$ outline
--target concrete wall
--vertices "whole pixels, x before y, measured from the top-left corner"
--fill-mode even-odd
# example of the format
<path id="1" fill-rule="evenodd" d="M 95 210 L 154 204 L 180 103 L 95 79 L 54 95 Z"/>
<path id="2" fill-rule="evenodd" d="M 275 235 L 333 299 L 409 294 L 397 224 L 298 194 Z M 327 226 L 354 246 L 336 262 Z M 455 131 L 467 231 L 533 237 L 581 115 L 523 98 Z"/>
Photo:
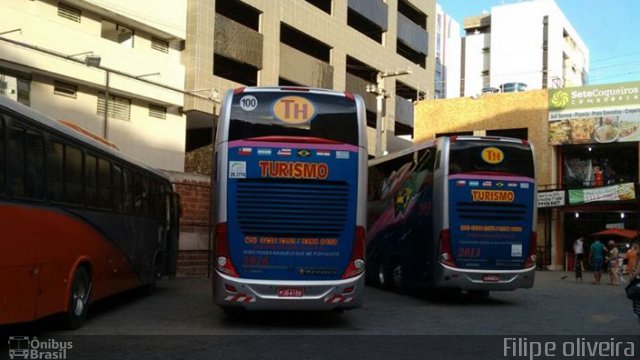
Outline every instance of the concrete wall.
<path id="1" fill-rule="evenodd" d="M 98 92 L 104 91 L 106 86 L 106 70 L 86 66 L 83 62 L 85 55 L 69 56 L 91 51 L 102 59 L 99 66 L 130 75 L 126 77 L 110 71 L 109 82 L 109 93 L 131 100 L 131 117 L 129 121 L 109 119 L 109 139 L 124 152 L 152 166 L 170 170 L 183 171 L 186 119 L 178 110 L 184 103 L 183 93 L 168 88 L 183 89 L 185 72 L 179 57 L 179 38 L 166 38 L 170 36 L 181 36 L 186 26 L 186 13 L 178 13 L 186 4 L 186 0 L 172 0 L 162 10 L 162 16 L 155 17 L 159 11 L 147 11 L 148 0 L 138 2 L 110 1 L 73 1 L 67 3 L 81 10 L 81 21 L 77 22 L 58 16 L 58 1 L 51 0 L 35 1 L 5 0 L 0 3 L 0 17 L 5 31 L 16 29 L 20 30 L 2 36 L 19 43 L 0 41 L 0 68 L 18 70 L 31 76 L 30 105 L 37 110 L 58 119 L 69 120 L 99 135 L 103 136 L 104 118 L 97 114 Z M 134 28 L 134 47 L 127 47 L 101 37 L 103 18 Z M 53 94 L 54 79 L 78 86 L 76 99 Z M 151 49 L 151 36 L 164 36 L 169 45 L 168 53 Z M 148 104 L 158 105 L 167 108 L 166 119 L 150 118 Z M 160 74 L 142 78 L 164 86 L 159 86 L 134 78 L 156 72 Z M 30 48 L 18 43 L 28 44 Z"/>
<path id="2" fill-rule="evenodd" d="M 415 142 L 419 142 L 434 138 L 436 133 L 442 133 L 468 131 L 479 132 L 489 130 L 523 128 L 528 128 L 528 140 L 535 146 L 536 156 L 536 170 L 537 180 L 539 185 L 554 183 L 552 175 L 554 148 L 548 144 L 548 92 L 544 90 L 537 90 L 517 93 L 489 94 L 482 96 L 477 99 L 467 98 L 421 101 L 416 106 L 414 126 L 414 136 Z"/>
<path id="3" fill-rule="evenodd" d="M 388 30 L 383 36 L 382 45 L 347 25 L 348 1 L 334 0 L 332 14 L 328 14 L 307 2 L 298 0 L 241 0 L 245 3 L 260 11 L 260 33 L 263 37 L 262 65 L 258 75 L 258 85 L 272 86 L 277 84 L 279 76 L 283 73 L 282 66 L 291 63 L 290 57 L 282 61 L 281 57 L 283 48 L 280 44 L 280 23 L 282 22 L 326 44 L 331 47 L 331 58 L 329 63 L 333 69 L 331 82 L 322 80 L 322 84 L 330 83 L 335 90 L 346 90 L 347 71 L 346 66 L 347 55 L 355 58 L 381 71 L 390 71 L 412 69 L 412 74 L 399 77 L 398 80 L 416 89 L 428 92 L 427 96 L 433 96 L 435 56 L 434 41 L 428 41 L 428 55 L 425 69 L 396 53 L 397 35 L 397 0 L 386 0 L 388 10 Z M 183 56 L 183 60 L 188 70 L 186 86 L 187 90 L 195 90 L 215 88 L 222 94 L 229 89 L 243 85 L 213 75 L 214 34 L 216 26 L 215 0 L 190 0 L 188 4 L 188 23 L 186 47 Z M 414 6 L 427 15 L 427 32 L 431 37 L 435 32 L 435 0 L 411 1 Z M 188 112 L 192 110 L 211 113 L 212 109 L 210 102 L 191 97 L 186 97 L 184 110 Z M 395 119 L 395 101 L 389 99 L 386 104 L 385 128 L 390 130 L 388 134 L 393 134 Z M 395 93 L 395 82 L 393 78 L 385 80 L 385 87 L 390 95 Z M 356 93 L 364 94 L 366 90 L 363 86 Z M 370 152 L 374 147 L 376 142 L 370 141 Z M 321 71 L 318 76 L 327 76 L 327 72 Z M 393 142 L 389 139 L 385 144 Z M 287 57 L 292 52 L 286 52 Z M 242 47 L 246 44 L 237 44 Z"/>

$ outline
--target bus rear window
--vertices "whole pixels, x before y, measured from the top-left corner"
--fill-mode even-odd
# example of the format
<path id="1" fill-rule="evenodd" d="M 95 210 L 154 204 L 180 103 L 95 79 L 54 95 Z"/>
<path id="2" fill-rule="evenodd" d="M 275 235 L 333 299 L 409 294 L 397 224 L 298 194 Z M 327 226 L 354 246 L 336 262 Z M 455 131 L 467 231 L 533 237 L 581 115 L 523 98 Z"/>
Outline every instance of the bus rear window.
<path id="1" fill-rule="evenodd" d="M 535 172 L 534 163 L 532 150 L 528 144 L 504 142 L 474 140 L 472 141 L 451 141 L 449 161 L 449 174 L 466 173 L 498 173 L 528 177 L 533 179 Z"/>
<path id="2" fill-rule="evenodd" d="M 251 92 L 234 95 L 230 112 L 229 141 L 273 136 L 296 137 L 314 137 L 347 144 L 358 145 L 358 123 L 356 103 L 351 99 L 341 96 L 320 94 L 307 92 L 279 92 Z"/>

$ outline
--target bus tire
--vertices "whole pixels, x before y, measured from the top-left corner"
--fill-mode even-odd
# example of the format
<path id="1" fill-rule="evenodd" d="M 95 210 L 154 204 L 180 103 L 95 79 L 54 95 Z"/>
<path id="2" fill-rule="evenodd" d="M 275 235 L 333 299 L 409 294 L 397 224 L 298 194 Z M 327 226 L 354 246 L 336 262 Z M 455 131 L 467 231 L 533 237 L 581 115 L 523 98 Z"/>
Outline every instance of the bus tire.
<path id="1" fill-rule="evenodd" d="M 85 266 L 79 266 L 75 271 L 73 276 L 69 294 L 69 305 L 64 320 L 66 328 L 72 330 L 80 328 L 85 320 L 87 315 L 92 284 L 91 277 Z"/>
<path id="2" fill-rule="evenodd" d="M 399 265 L 390 271 L 390 275 L 392 279 L 391 284 L 394 291 L 402 294 L 407 292 L 406 291 L 406 290 L 404 286 L 403 287 L 404 281 L 403 275 L 404 277 L 404 275 L 402 266 Z"/>
<path id="3" fill-rule="evenodd" d="M 148 284 L 144 285 L 143 290 L 144 294 L 149 295 L 154 293 L 157 289 L 157 281 L 161 278 L 162 272 L 162 264 L 161 255 L 157 254 L 154 258 L 154 260 L 152 269 L 153 273 Z"/>
<path id="4" fill-rule="evenodd" d="M 393 274 L 389 269 L 384 266 L 384 262 L 382 260 L 378 260 L 377 273 L 377 283 L 380 288 L 387 291 L 393 289 L 394 285 L 393 284 Z"/>

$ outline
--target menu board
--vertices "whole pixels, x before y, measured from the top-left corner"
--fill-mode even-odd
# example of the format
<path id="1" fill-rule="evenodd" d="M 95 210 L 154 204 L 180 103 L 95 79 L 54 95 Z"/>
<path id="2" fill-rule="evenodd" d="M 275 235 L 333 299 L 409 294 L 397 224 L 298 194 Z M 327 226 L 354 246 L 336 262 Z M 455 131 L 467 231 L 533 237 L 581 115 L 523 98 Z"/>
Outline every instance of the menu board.
<path id="1" fill-rule="evenodd" d="M 549 91 L 549 143 L 553 145 L 572 144 L 606 143 L 640 141 L 640 82 L 603 85 L 597 85 L 573 88 L 555 89 Z"/>

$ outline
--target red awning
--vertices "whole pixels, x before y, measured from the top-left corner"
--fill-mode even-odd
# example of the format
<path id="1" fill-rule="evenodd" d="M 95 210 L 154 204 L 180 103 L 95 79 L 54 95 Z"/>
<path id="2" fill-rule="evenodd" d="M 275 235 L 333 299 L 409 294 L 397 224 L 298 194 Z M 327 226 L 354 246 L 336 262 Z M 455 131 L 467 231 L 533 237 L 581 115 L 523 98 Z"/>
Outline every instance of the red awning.
<path id="1" fill-rule="evenodd" d="M 638 237 L 639 233 L 637 230 L 624 229 L 612 228 L 613 229 L 608 229 L 604 230 L 591 234 L 591 236 L 618 236 L 630 239 L 634 239 L 634 238 Z"/>

